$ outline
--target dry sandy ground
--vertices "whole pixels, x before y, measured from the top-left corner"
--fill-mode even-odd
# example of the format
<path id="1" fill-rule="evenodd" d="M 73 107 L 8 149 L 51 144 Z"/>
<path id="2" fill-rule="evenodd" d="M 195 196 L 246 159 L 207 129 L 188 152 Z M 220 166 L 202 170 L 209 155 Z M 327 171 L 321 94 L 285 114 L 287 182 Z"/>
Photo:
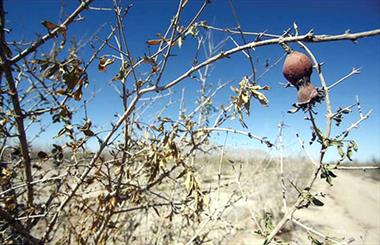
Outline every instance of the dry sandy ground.
<path id="1" fill-rule="evenodd" d="M 325 203 L 324 207 L 311 206 L 307 209 L 300 210 L 295 213 L 294 217 L 309 227 L 314 229 L 330 237 L 336 238 L 336 240 L 352 238 L 356 239 L 350 244 L 359 245 L 380 245 L 380 181 L 368 177 L 368 174 L 361 172 L 350 173 L 346 171 L 337 171 L 338 178 L 334 179 L 333 186 L 330 187 L 326 182 L 319 180 L 313 189 L 317 193 L 321 192 L 327 195 L 323 198 L 319 199 Z M 232 239 L 226 243 L 230 244 L 251 245 L 262 244 L 262 240 L 251 232 L 246 230 L 239 233 Z M 301 227 L 295 226 L 295 230 L 290 236 L 290 244 L 310 244 L 311 242 L 307 240 L 307 235 Z M 241 224 L 253 224 L 248 218 L 241 220 Z M 250 216 L 244 213 L 240 218 Z M 240 210 L 245 210 L 242 206 Z"/>
<path id="2" fill-rule="evenodd" d="M 312 207 L 306 210 L 299 211 L 295 216 L 307 224 L 328 235 L 335 237 L 352 237 L 356 240 L 352 244 L 357 244 L 380 245 L 380 182 L 368 177 L 368 175 L 362 172 L 352 173 L 338 171 L 338 178 L 334 179 L 332 188 L 322 182 L 318 182 L 315 189 L 327 194 L 323 201 L 326 205 L 322 208 Z"/>

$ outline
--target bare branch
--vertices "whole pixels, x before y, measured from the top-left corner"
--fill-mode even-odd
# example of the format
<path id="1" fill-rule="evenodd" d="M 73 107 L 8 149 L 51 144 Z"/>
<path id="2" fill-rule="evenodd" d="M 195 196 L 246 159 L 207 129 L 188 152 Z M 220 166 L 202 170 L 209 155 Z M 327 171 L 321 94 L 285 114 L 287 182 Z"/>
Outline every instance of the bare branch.
<path id="1" fill-rule="evenodd" d="M 328 90 L 330 90 L 345 80 L 353 75 L 360 74 L 360 70 L 362 69 L 358 68 L 353 68 L 351 72 L 345 76 L 338 80 L 334 83 L 328 86 Z"/>
<path id="2" fill-rule="evenodd" d="M 17 55 L 11 58 L 10 61 L 11 64 L 14 64 L 29 54 L 37 50 L 37 48 L 56 35 L 60 32 L 61 28 L 67 28 L 83 10 L 85 10 L 93 0 L 83 0 L 79 6 L 73 12 L 61 25 L 48 33 L 41 38 L 36 41 L 31 45 L 27 48 L 22 51 Z"/>
<path id="3" fill-rule="evenodd" d="M 380 28 L 375 30 L 369 31 L 352 34 L 347 33 L 338 35 L 330 35 L 332 36 L 324 35 L 316 35 L 310 36 L 310 34 L 302 35 L 294 37 L 282 37 L 260 41 L 255 41 L 220 53 L 191 68 L 176 79 L 172 81 L 161 87 L 154 86 L 141 90 L 140 93 L 145 93 L 153 91 L 159 91 L 167 89 L 177 84 L 181 81 L 188 77 L 194 72 L 207 65 L 227 57 L 240 51 L 257 47 L 283 43 L 288 43 L 301 41 L 314 43 L 323 42 L 337 41 L 346 40 L 354 40 L 367 37 L 373 36 L 380 35 Z"/>
<path id="4" fill-rule="evenodd" d="M 268 145 L 269 146 L 273 146 L 273 144 L 268 140 L 264 137 L 257 136 L 249 132 L 247 132 L 230 128 L 221 128 L 217 127 L 219 128 L 201 128 L 196 130 L 199 131 L 218 131 L 231 132 L 231 133 L 244 135 L 252 139 L 255 139 L 259 141 Z"/>
<path id="5" fill-rule="evenodd" d="M 21 223 L 13 218 L 12 216 L 1 207 L 0 208 L 0 217 L 4 220 L 11 226 L 21 235 L 25 238 L 32 244 L 37 244 L 35 245 L 41 244 L 41 241 L 29 234 L 29 233 Z"/>

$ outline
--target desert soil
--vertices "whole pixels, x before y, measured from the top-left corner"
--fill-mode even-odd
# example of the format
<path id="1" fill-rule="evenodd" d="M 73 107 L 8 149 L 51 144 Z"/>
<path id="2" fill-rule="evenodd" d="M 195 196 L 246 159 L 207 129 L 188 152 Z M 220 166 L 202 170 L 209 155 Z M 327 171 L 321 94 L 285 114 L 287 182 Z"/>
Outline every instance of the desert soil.
<path id="1" fill-rule="evenodd" d="M 313 189 L 315 193 L 324 193 L 325 197 L 319 199 L 326 204 L 322 207 L 311 206 L 307 209 L 303 209 L 296 212 L 294 217 L 305 225 L 337 240 L 353 238 L 356 239 L 349 244 L 360 245 L 380 245 L 380 181 L 369 177 L 369 175 L 360 171 L 350 172 L 346 171 L 336 171 L 338 177 L 333 180 L 333 186 L 329 186 L 326 182 L 319 180 L 315 185 Z M 258 244 L 262 244 L 262 240 L 250 232 L 240 232 L 232 239 L 228 241 L 228 244 L 253 245 Z M 298 226 L 294 226 L 292 234 L 287 234 L 290 239 L 290 244 L 312 244 L 307 238 L 307 234 L 303 229 Z M 247 219 L 240 221 L 246 224 L 253 222 Z M 320 240 L 324 240 L 319 237 L 313 235 Z"/>
<path id="2" fill-rule="evenodd" d="M 353 172 L 337 171 L 338 178 L 334 179 L 333 184 L 331 187 L 322 182 L 318 182 L 315 189 L 326 194 L 326 196 L 323 200 L 325 206 L 321 208 L 317 207 L 313 207 L 296 213 L 295 217 L 303 221 L 303 223 L 308 224 L 327 235 L 340 238 L 344 237 L 356 239 L 351 244 L 359 244 L 376 245 L 380 244 L 380 181 L 370 178 L 368 174 L 358 171 Z"/>

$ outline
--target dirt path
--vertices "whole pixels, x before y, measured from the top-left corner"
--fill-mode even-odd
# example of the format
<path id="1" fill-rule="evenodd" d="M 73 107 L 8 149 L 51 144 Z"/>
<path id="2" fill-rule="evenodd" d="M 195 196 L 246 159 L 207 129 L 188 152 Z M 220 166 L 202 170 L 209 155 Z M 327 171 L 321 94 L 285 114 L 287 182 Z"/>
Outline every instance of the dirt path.
<path id="1" fill-rule="evenodd" d="M 313 193 L 322 193 L 326 194 L 324 198 L 318 198 L 326 204 L 322 207 L 311 206 L 307 209 L 300 210 L 295 213 L 294 217 L 305 225 L 323 234 L 338 240 L 352 238 L 356 239 L 349 244 L 358 245 L 380 245 L 380 181 L 369 177 L 369 174 L 358 172 L 336 171 L 338 178 L 334 179 L 331 187 L 323 180 L 318 179 L 313 189 Z M 236 207 L 237 213 L 237 223 L 243 228 L 233 238 L 228 240 L 225 244 L 244 245 L 255 245 L 263 244 L 263 239 L 252 232 L 253 223 L 248 210 L 255 203 L 241 203 Z M 284 233 L 284 239 L 294 245 L 310 244 L 307 233 L 299 225 L 293 225 L 291 233 Z M 313 236 L 322 241 L 324 239 L 315 235 Z"/>
<path id="2" fill-rule="evenodd" d="M 329 187 L 326 183 L 320 182 L 313 189 L 327 194 L 325 198 L 321 199 L 326 205 L 322 208 L 316 207 L 312 207 L 308 209 L 297 212 L 295 217 L 300 219 L 303 223 L 320 231 L 326 235 L 340 238 L 345 237 L 347 238 L 352 237 L 356 240 L 351 244 L 359 244 L 376 245 L 380 244 L 380 181 L 376 181 L 363 172 L 351 173 L 338 171 L 338 178 L 334 179 L 333 186 Z"/>

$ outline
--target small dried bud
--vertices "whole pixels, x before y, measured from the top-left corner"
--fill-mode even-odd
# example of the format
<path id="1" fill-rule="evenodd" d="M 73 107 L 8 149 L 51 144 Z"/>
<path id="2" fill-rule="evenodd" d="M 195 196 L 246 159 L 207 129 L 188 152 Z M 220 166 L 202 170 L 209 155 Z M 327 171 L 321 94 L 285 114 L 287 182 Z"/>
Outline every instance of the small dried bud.
<path id="1" fill-rule="evenodd" d="M 301 105 L 309 103 L 318 97 L 318 93 L 316 89 L 310 82 L 306 82 L 299 87 L 298 92 L 298 105 Z"/>

